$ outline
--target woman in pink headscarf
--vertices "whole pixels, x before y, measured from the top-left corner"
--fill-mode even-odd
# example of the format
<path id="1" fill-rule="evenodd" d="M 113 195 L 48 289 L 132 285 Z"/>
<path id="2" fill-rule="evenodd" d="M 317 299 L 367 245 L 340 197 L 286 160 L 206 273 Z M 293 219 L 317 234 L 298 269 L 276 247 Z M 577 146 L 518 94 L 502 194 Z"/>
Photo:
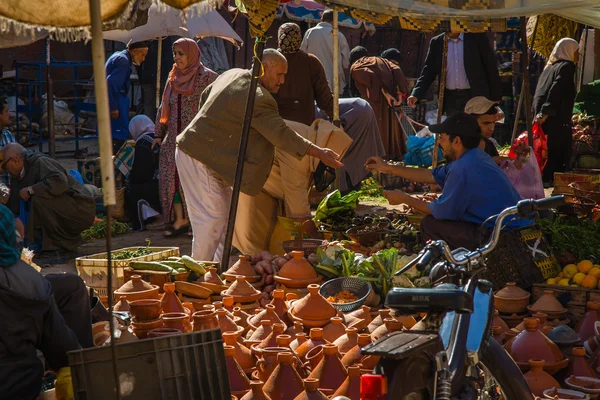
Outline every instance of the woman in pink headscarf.
<path id="1" fill-rule="evenodd" d="M 173 46 L 173 54 L 175 63 L 171 71 L 164 91 L 161 105 L 157 113 L 157 133 L 155 137 L 155 143 L 161 145 L 159 171 L 159 185 L 160 197 L 165 223 L 165 237 L 173 237 L 189 231 L 190 225 L 187 213 L 184 194 L 179 181 L 175 161 L 176 138 L 187 126 L 197 114 L 200 96 L 204 89 L 216 79 L 217 74 L 211 70 L 203 66 L 200 59 L 200 49 L 193 39 L 183 38 L 176 41 Z"/>

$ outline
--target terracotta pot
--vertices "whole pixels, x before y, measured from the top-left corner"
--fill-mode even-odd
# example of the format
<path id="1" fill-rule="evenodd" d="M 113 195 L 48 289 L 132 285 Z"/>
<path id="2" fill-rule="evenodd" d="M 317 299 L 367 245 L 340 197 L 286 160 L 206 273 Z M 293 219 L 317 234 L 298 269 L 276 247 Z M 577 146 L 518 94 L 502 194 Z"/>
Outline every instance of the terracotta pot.
<path id="1" fill-rule="evenodd" d="M 600 379 L 587 377 L 583 377 L 569 376 L 565 381 L 565 382 L 569 388 L 589 395 L 591 399 L 596 399 L 600 394 Z"/>
<path id="2" fill-rule="evenodd" d="M 323 337 L 330 342 L 333 342 L 346 333 L 346 328 L 342 322 L 342 318 L 338 317 L 332 317 L 330 320 L 331 322 L 323 328 Z"/>
<path id="3" fill-rule="evenodd" d="M 164 313 L 168 313 L 175 312 L 185 313 L 185 309 L 182 304 L 180 300 L 175 293 L 175 283 L 171 282 L 168 282 L 163 285 L 164 292 L 162 296 L 161 301 L 162 308 Z"/>
<path id="4" fill-rule="evenodd" d="M 323 334 L 323 329 L 319 328 L 312 328 L 310 331 L 310 335 L 308 340 L 300 345 L 295 351 L 298 357 L 304 361 L 305 355 L 313 348 L 319 345 L 331 343 L 324 339 Z"/>
<path id="5" fill-rule="evenodd" d="M 255 369 L 256 359 L 249 348 L 239 343 L 237 340 L 240 335 L 240 332 L 223 332 L 222 334 L 223 340 L 226 345 L 231 346 L 235 349 L 234 357 L 240 366 L 244 371 L 247 375 Z"/>
<path id="6" fill-rule="evenodd" d="M 283 334 L 284 328 L 282 324 L 272 324 L 272 332 L 258 344 L 252 346 L 252 349 L 258 348 L 259 349 L 263 349 L 269 347 L 288 347 L 286 346 L 277 346 L 277 337 Z"/>
<path id="7" fill-rule="evenodd" d="M 389 318 L 384 320 L 384 325 L 376 329 L 371 335 L 372 341 L 376 341 L 382 337 L 390 333 L 402 330 L 404 324 L 394 319 Z"/>
<path id="8" fill-rule="evenodd" d="M 292 320 L 302 322 L 305 327 L 313 328 L 314 327 L 322 327 L 326 325 L 330 322 L 330 318 L 336 316 L 336 310 L 324 297 L 319 294 L 320 285 L 312 284 L 308 286 L 309 295 L 299 300 L 293 302 L 292 308 L 288 312 L 288 314 Z"/>
<path id="9" fill-rule="evenodd" d="M 571 347 L 581 343 L 581 339 L 573 329 L 565 325 L 559 325 L 552 330 L 547 336 L 564 351 L 564 348 Z"/>
<path id="10" fill-rule="evenodd" d="M 545 361 L 544 370 L 549 373 L 553 374 L 567 366 L 569 361 L 562 353 L 556 344 L 555 344 L 542 333 L 538 330 L 539 326 L 539 322 L 537 318 L 525 318 L 525 330 L 512 340 L 507 341 L 504 347 L 518 365 L 523 370 L 528 370 L 530 366 L 528 361 L 531 359 L 540 359 Z"/>
<path id="11" fill-rule="evenodd" d="M 314 379 L 308 378 L 304 380 L 305 390 L 298 396 L 293 400 L 328 400 L 328 398 L 319 388 L 319 379 Z"/>
<path id="12" fill-rule="evenodd" d="M 166 328 L 158 328 L 152 330 L 148 332 L 148 337 L 151 338 L 155 338 L 159 337 L 170 336 L 180 334 L 182 333 L 182 331 L 178 329 Z"/>
<path id="13" fill-rule="evenodd" d="M 502 332 L 502 328 L 497 326 L 492 326 L 492 338 L 502 345 L 504 336 Z"/>
<path id="14" fill-rule="evenodd" d="M 383 320 L 390 317 L 391 310 L 387 308 L 381 308 L 383 309 L 379 310 L 379 315 L 373 319 L 367 328 L 368 332 L 371 333 L 380 326 L 384 324 Z"/>
<path id="15" fill-rule="evenodd" d="M 261 322 L 261 326 L 260 326 L 247 337 L 248 341 L 261 343 L 261 342 L 270 335 L 273 330 L 273 325 L 267 320 Z"/>
<path id="16" fill-rule="evenodd" d="M 341 360 L 343 365 L 347 368 L 357 364 L 362 363 L 361 359 L 362 360 L 368 357 L 373 357 L 373 360 L 371 362 L 380 357 L 366 356 L 361 353 L 361 349 L 366 346 L 372 343 L 371 336 L 368 334 L 358 334 L 358 339 L 357 344 L 344 355 Z"/>
<path id="17" fill-rule="evenodd" d="M 256 364 L 256 370 L 252 376 L 262 381 L 266 382 L 273 372 L 278 364 L 277 359 L 279 353 L 289 353 L 289 349 L 283 348 L 274 347 L 272 348 L 265 348 L 260 351 L 260 358 Z"/>
<path id="18" fill-rule="evenodd" d="M 319 283 L 322 279 L 317 273 L 310 263 L 304 258 L 304 252 L 300 251 L 291 251 L 292 259 L 285 263 L 279 271 L 274 277 L 276 281 L 290 288 L 304 288 L 311 284 Z"/>
<path id="19" fill-rule="evenodd" d="M 283 335 L 278 335 L 276 338 L 276 343 L 277 347 L 283 347 L 290 348 L 290 352 L 291 350 L 290 345 L 293 340 L 291 336 L 290 335 L 282 334 Z"/>
<path id="20" fill-rule="evenodd" d="M 571 399 L 589 400 L 590 399 L 589 395 L 581 392 L 567 389 L 553 388 L 544 391 L 544 399 L 559 400 L 573 400 Z"/>
<path id="21" fill-rule="evenodd" d="M 304 332 L 304 328 L 301 322 L 297 321 L 295 322 L 294 322 L 292 326 L 287 329 L 285 333 L 293 337 L 294 338 L 297 333 L 302 333 Z"/>
<path id="22" fill-rule="evenodd" d="M 210 267 L 209 269 L 208 267 L 208 272 L 204 275 L 203 280 L 203 281 L 207 283 L 211 283 L 217 285 L 225 285 L 225 283 L 219 276 L 215 267 Z"/>
<path id="23" fill-rule="evenodd" d="M 308 340 L 305 333 L 301 332 L 302 333 L 297 333 L 294 340 L 290 343 L 290 347 L 296 354 L 297 352 L 298 347 Z"/>
<path id="24" fill-rule="evenodd" d="M 494 326 L 498 326 L 502 328 L 502 333 L 503 333 L 510 329 L 507 324 L 500 316 L 498 310 L 494 310 L 493 317 L 492 325 Z"/>
<path id="25" fill-rule="evenodd" d="M 591 377 L 596 378 L 596 374 L 595 372 L 588 363 L 586 359 L 586 352 L 585 348 L 581 347 L 574 347 L 572 350 L 572 358 L 565 372 L 567 377 L 572 375 L 580 377 Z"/>
<path id="26" fill-rule="evenodd" d="M 557 388 L 561 386 L 551 375 L 544 371 L 545 361 L 540 359 L 531 359 L 528 363 L 530 367 L 530 371 L 525 374 L 524 376 L 532 393 L 537 396 L 543 396 L 544 391 L 551 388 Z"/>
<path id="27" fill-rule="evenodd" d="M 167 328 L 177 329 L 183 332 L 190 332 L 193 330 L 189 315 L 185 313 L 167 313 L 162 315 L 164 326 Z"/>
<path id="28" fill-rule="evenodd" d="M 367 327 L 372 321 L 371 312 L 371 308 L 365 305 L 363 305 L 358 309 L 353 311 L 346 314 L 346 316 L 364 320 L 367 321 Z"/>
<path id="29" fill-rule="evenodd" d="M 235 332 L 240 331 L 240 333 L 244 330 L 236 324 L 234 320 L 227 316 L 227 312 L 224 308 L 216 309 L 217 318 L 222 332 L 226 332 L 231 331 Z"/>
<path id="30" fill-rule="evenodd" d="M 339 355 L 337 346 L 333 344 L 325 344 L 323 347 L 323 358 L 317 366 L 310 374 L 309 378 L 319 379 L 319 387 L 324 389 L 337 390 L 345 380 L 348 374 L 346 369 L 342 364 Z"/>
<path id="31" fill-rule="evenodd" d="M 224 296 L 222 300 L 223 308 L 224 308 L 233 316 L 234 306 L 235 303 L 233 297 L 229 296 Z"/>
<path id="32" fill-rule="evenodd" d="M 263 388 L 265 382 L 254 380 L 250 382 L 250 386 L 251 390 L 247 394 L 243 396 L 240 400 L 273 400 L 269 396 L 265 394 Z"/>
<path id="33" fill-rule="evenodd" d="M 203 330 L 219 328 L 219 324 L 216 313 L 210 310 L 204 310 L 202 311 L 198 311 L 192 314 L 193 322 L 193 331 L 199 331 Z"/>
<path id="34" fill-rule="evenodd" d="M 239 275 L 246 278 L 247 282 L 251 282 L 250 283 L 259 281 L 262 277 L 254 270 L 247 257 L 248 256 L 240 255 L 238 261 L 223 274 L 226 279 L 230 281 L 235 281 Z"/>
<path id="35" fill-rule="evenodd" d="M 162 311 L 161 301 L 156 299 L 145 299 L 141 300 L 134 300 L 129 303 L 130 311 L 132 317 L 141 322 L 146 321 L 156 320 L 160 315 Z"/>
<path id="36" fill-rule="evenodd" d="M 348 377 L 346 379 L 333 395 L 332 398 L 339 396 L 343 396 L 347 397 L 352 400 L 360 400 L 361 396 L 360 389 L 360 383 L 361 371 L 359 366 L 352 366 L 347 369 L 348 373 Z"/>
<path id="37" fill-rule="evenodd" d="M 529 314 L 513 314 L 509 315 L 504 315 L 500 316 L 500 318 L 509 328 L 510 329 L 514 328 L 520 324 L 523 320 L 525 318 L 529 316 Z M 500 326 L 495 320 L 493 324 Z"/>
<path id="38" fill-rule="evenodd" d="M 287 306 L 285 302 L 285 294 L 284 290 L 280 289 L 275 289 L 272 293 L 273 297 L 272 301 L 268 304 L 275 306 L 275 311 L 279 318 L 287 324 L 286 320 L 288 319 L 287 314 Z"/>
<path id="39" fill-rule="evenodd" d="M 508 282 L 505 287 L 494 294 L 494 307 L 500 312 L 508 314 L 517 313 L 522 313 L 527 311 L 527 306 L 529 303 L 530 293 L 518 287 L 515 282 Z"/>
<path id="40" fill-rule="evenodd" d="M 249 328 L 249 324 L 248 326 L 247 319 L 251 316 L 245 312 L 239 307 L 234 307 L 233 312 L 234 317 L 236 317 L 240 318 L 238 325 L 242 327 L 243 328 L 244 328 L 245 333 Z"/>
<path id="41" fill-rule="evenodd" d="M 333 342 L 338 348 L 339 353 L 343 356 L 344 355 L 355 346 L 357 345 L 358 341 L 358 332 L 356 328 L 347 328 L 346 333 Z"/>
<path id="42" fill-rule="evenodd" d="M 262 293 L 257 290 L 247 281 L 247 277 L 241 275 L 236 277 L 234 281 L 229 288 L 221 292 L 221 296 L 232 296 L 235 302 L 245 303 L 252 302 L 256 301 L 262 297 Z"/>
<path id="43" fill-rule="evenodd" d="M 244 396 L 250 389 L 250 381 L 240 366 L 235 359 L 235 347 L 224 345 L 225 358 L 227 371 L 231 394 L 240 397 Z"/>
<path id="44" fill-rule="evenodd" d="M 266 320 L 270 321 L 273 324 L 282 324 L 284 327 L 284 332 L 287 328 L 287 325 L 283 322 L 276 312 L 275 306 L 271 304 L 267 304 L 263 310 L 256 314 L 248 318 L 247 322 L 249 326 L 253 329 L 257 329 L 261 321 Z"/>
<path id="45" fill-rule="evenodd" d="M 113 308 L 114 311 L 123 312 L 129 312 L 130 310 L 128 301 L 126 296 L 121 296 L 119 301 Z"/>
<path id="46" fill-rule="evenodd" d="M 549 326 L 551 327 L 550 331 L 554 328 L 548 324 L 547 320 L 547 316 L 545 313 L 537 312 L 532 315 L 533 318 L 537 318 L 539 322 L 539 327 L 538 329 L 542 330 L 544 327 Z M 519 331 L 523 331 L 525 328 L 525 323 L 523 320 L 521 323 L 514 328 L 515 329 Z"/>
<path id="47" fill-rule="evenodd" d="M 577 332 L 580 337 L 585 340 L 590 337 L 596 335 L 595 324 L 597 322 L 600 320 L 600 315 L 598 311 L 600 308 L 600 302 L 592 301 L 587 301 L 587 311 L 582 319 L 575 328 L 575 332 Z"/>
<path id="48" fill-rule="evenodd" d="M 185 311 L 186 309 L 186 315 L 187 313 L 190 317 L 192 313 L 196 311 L 193 303 L 189 301 L 182 301 L 182 306 L 183 304 Z"/>
<path id="49" fill-rule="evenodd" d="M 311 371 L 317 367 L 323 357 L 323 345 L 319 345 L 314 347 L 305 355 L 305 359 L 304 368 Z"/>
<path id="50" fill-rule="evenodd" d="M 134 334 L 140 339 L 146 338 L 148 334 L 151 330 L 163 327 L 163 323 L 162 318 L 159 317 L 158 319 L 151 321 L 140 322 L 133 320 L 131 326 Z"/>
<path id="51" fill-rule="evenodd" d="M 277 355 L 278 364 L 276 368 L 275 368 L 266 382 L 264 388 L 264 392 L 273 399 L 292 399 L 299 395 L 304 390 L 304 385 L 301 377 L 294 366 L 295 360 L 294 355 L 290 352 L 284 352 Z"/>
<path id="52" fill-rule="evenodd" d="M 127 282 L 118 289 L 114 291 L 114 295 L 118 297 L 125 297 L 129 301 L 145 299 L 158 299 L 159 295 L 159 287 L 156 285 L 152 285 L 142 280 L 140 275 L 131 275 L 131 280 Z"/>
<path id="53" fill-rule="evenodd" d="M 566 316 L 567 309 L 563 307 L 561 303 L 557 300 L 552 290 L 545 290 L 543 295 L 532 305 L 527 307 L 530 313 L 541 312 L 547 314 L 548 318 L 552 320 L 555 319 L 562 319 Z"/>

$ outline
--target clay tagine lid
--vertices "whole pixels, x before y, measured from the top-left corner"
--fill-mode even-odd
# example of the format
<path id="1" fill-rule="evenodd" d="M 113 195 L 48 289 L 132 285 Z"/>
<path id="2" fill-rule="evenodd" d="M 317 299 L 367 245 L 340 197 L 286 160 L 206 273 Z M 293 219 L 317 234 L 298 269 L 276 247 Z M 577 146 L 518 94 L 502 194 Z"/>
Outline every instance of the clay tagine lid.
<path id="1" fill-rule="evenodd" d="M 158 289 L 158 285 L 152 285 L 142 280 L 141 275 L 132 275 L 131 280 L 127 282 L 114 292 L 115 295 L 122 295 L 135 294 L 139 295 L 152 292 Z"/>
<path id="2" fill-rule="evenodd" d="M 129 302 L 128 302 L 126 297 L 125 296 L 121 296 L 119 302 L 113 307 L 114 311 L 124 312 L 128 312 L 130 311 Z"/>
<path id="3" fill-rule="evenodd" d="M 278 282 L 290 288 L 303 288 L 311 284 L 320 282 L 322 279 L 308 261 L 304 257 L 304 251 L 292 251 L 290 254 L 292 255 L 292 259 L 284 264 L 278 274 L 273 277 Z"/>
<path id="4" fill-rule="evenodd" d="M 518 287 L 515 282 L 508 282 L 504 288 L 498 291 L 495 295 L 495 297 L 501 298 L 505 299 L 516 300 L 524 298 L 528 298 L 532 295 L 530 293 Z"/>
<path id="5" fill-rule="evenodd" d="M 554 328 L 547 336 L 556 344 L 560 346 L 565 346 L 574 345 L 580 342 L 582 340 L 577 333 L 573 329 L 566 325 L 559 325 Z"/>
<path id="6" fill-rule="evenodd" d="M 216 268 L 214 267 L 210 267 L 209 269 L 208 267 L 208 272 L 204 275 L 203 280 L 206 283 L 211 283 L 217 285 L 223 286 L 225 284 L 218 274 Z"/>
<path id="7" fill-rule="evenodd" d="M 532 312 L 541 312 L 545 313 L 550 316 L 559 313 L 566 313 L 567 310 L 561 304 L 556 298 L 553 290 L 545 290 L 543 295 L 532 305 L 527 308 Z"/>
<path id="8" fill-rule="evenodd" d="M 259 380 L 250 380 L 250 386 L 251 390 L 247 394 L 243 396 L 240 400 L 272 400 L 264 391 L 263 386 L 264 388 L 264 382 Z"/>
<path id="9" fill-rule="evenodd" d="M 296 301 L 292 304 L 292 308 L 288 312 L 288 314 L 292 320 L 302 322 L 304 326 L 309 328 L 316 327 L 322 327 L 328 324 L 331 318 L 337 315 L 336 309 L 323 296 L 319 294 L 319 290 L 320 286 L 316 284 L 312 284 L 308 286 L 309 294 L 301 299 Z"/>
<path id="10" fill-rule="evenodd" d="M 275 324 L 275 323 L 280 324 L 284 326 L 284 331 L 287 330 L 287 325 L 281 320 L 276 312 L 276 307 L 271 304 L 267 304 L 263 310 L 252 316 L 248 317 L 247 322 L 249 326 L 253 329 L 257 329 L 260 324 L 262 320 L 268 320 Z"/>
<path id="11" fill-rule="evenodd" d="M 261 277 L 254 269 L 251 265 L 249 261 L 247 256 L 240 255 L 238 261 L 223 274 L 225 278 L 231 281 L 235 281 L 237 276 L 244 276 L 248 282 L 253 283 L 259 281 Z"/>
<path id="12" fill-rule="evenodd" d="M 242 276 L 236 276 L 235 281 L 228 289 L 221 292 L 221 296 L 229 296 L 233 297 L 234 301 L 243 303 L 252 302 L 257 300 L 262 297 L 262 294 L 251 285 L 247 281 L 246 277 Z"/>

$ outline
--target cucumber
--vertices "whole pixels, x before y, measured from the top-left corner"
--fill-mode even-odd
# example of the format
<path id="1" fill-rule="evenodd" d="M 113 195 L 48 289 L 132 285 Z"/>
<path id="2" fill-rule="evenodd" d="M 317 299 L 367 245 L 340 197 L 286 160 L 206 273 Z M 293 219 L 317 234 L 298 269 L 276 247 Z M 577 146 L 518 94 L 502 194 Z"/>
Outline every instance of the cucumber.
<path id="1" fill-rule="evenodd" d="M 185 268 L 185 266 L 182 262 L 170 261 L 166 260 L 168 261 L 160 261 L 161 264 L 166 265 L 174 269 L 183 268 Z"/>
<path id="2" fill-rule="evenodd" d="M 168 261 L 173 261 L 180 262 L 181 258 L 182 257 L 178 257 L 172 256 L 167 258 Z"/>
<path id="3" fill-rule="evenodd" d="M 144 270 L 155 271 L 168 272 L 173 273 L 173 268 L 167 265 L 165 265 L 159 262 L 139 261 L 129 263 L 130 267 L 136 270 Z"/>
<path id="4" fill-rule="evenodd" d="M 187 256 L 182 256 L 181 261 L 185 266 L 187 268 L 191 271 L 195 272 L 199 275 L 203 275 L 207 272 L 204 268 L 203 265 L 192 259 L 191 257 Z"/>

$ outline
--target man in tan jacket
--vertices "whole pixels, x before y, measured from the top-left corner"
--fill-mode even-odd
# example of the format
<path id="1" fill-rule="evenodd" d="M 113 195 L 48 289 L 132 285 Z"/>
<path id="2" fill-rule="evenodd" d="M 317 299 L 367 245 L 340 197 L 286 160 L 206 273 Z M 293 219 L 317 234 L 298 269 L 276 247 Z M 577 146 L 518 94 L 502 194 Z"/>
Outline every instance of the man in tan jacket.
<path id="1" fill-rule="evenodd" d="M 203 92 L 200 102 L 200 110 L 192 122 L 177 138 L 178 147 L 175 156 L 180 180 L 186 196 L 188 212 L 194 234 L 192 257 L 198 260 L 221 260 L 222 250 L 236 167 L 245 108 L 251 79 L 251 70 L 233 69 L 224 73 Z M 331 150 L 318 147 L 289 128 L 279 115 L 277 105 L 271 93 L 276 93 L 284 81 L 287 70 L 287 59 L 276 50 L 266 49 L 263 55 L 264 72 L 259 80 L 253 113 L 241 187 L 242 192 L 251 196 L 260 194 L 271 169 L 276 147 L 300 159 L 307 155 L 320 159 L 327 165 L 336 168 L 342 167 L 338 154 Z"/>

